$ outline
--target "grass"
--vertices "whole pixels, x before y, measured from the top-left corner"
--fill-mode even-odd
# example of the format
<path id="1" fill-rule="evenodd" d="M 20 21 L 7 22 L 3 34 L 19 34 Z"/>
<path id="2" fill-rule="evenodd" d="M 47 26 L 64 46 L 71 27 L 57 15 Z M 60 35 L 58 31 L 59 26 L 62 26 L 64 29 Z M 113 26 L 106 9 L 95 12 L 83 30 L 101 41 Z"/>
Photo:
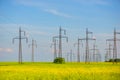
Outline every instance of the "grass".
<path id="1" fill-rule="evenodd" d="M 32 63 L 26 62 L 22 64 L 18 64 L 17 62 L 0 62 L 0 80 L 120 80 L 120 63 L 116 64 L 108 63 L 93 63 L 89 64 L 81 63 L 72 63 L 60 64 L 56 64 L 48 62 L 40 62 Z"/>

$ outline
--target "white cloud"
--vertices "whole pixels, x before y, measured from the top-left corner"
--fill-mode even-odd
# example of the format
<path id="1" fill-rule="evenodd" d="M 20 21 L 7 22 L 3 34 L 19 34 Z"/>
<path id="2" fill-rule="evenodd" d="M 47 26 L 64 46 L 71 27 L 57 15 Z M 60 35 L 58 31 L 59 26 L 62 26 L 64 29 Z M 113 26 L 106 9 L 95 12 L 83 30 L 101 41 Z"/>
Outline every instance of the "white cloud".
<path id="1" fill-rule="evenodd" d="M 9 53 L 13 52 L 13 49 L 9 48 L 0 48 L 0 52 L 5 52 Z"/>
<path id="2" fill-rule="evenodd" d="M 61 12 L 54 9 L 46 9 L 45 11 L 54 15 L 55 15 L 67 18 L 71 18 L 73 17 L 69 15 Z"/>
<path id="3" fill-rule="evenodd" d="M 78 2 L 82 4 L 89 4 L 94 5 L 92 4 L 97 5 L 95 4 L 100 5 L 106 5 L 111 4 L 106 0 L 75 0 Z"/>
<path id="4" fill-rule="evenodd" d="M 63 17 L 68 18 L 72 18 L 72 16 L 66 13 L 58 11 L 58 10 L 52 8 L 57 8 L 54 6 L 51 5 L 53 4 L 46 3 L 41 1 L 27 0 L 16 0 L 17 2 L 17 3 L 27 6 L 36 7 L 42 9 L 44 11 L 54 15 Z M 53 9 L 50 9 L 51 8 Z"/>

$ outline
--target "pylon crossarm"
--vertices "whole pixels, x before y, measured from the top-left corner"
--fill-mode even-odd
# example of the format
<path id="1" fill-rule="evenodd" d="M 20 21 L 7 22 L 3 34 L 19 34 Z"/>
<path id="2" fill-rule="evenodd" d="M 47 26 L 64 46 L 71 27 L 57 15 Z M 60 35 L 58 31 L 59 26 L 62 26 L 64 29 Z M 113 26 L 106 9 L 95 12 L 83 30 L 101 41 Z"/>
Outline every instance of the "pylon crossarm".
<path id="1" fill-rule="evenodd" d="M 86 38 L 81 38 L 83 39 L 78 39 L 81 40 L 86 40 Z"/>
<path id="2" fill-rule="evenodd" d="M 15 39 L 20 39 L 16 37 L 12 39 L 12 42 L 13 44 Z"/>
<path id="3" fill-rule="evenodd" d="M 60 37 L 58 36 L 54 36 L 53 38 L 53 42 L 55 42 L 55 39 Z"/>

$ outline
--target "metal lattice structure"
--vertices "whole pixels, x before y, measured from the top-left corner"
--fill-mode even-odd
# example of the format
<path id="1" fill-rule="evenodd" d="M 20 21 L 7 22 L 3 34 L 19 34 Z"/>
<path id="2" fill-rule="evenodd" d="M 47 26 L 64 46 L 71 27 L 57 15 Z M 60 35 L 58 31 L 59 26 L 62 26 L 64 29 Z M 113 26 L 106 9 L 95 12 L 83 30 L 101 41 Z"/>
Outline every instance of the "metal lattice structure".
<path id="1" fill-rule="evenodd" d="M 95 55 L 95 60 L 96 62 L 100 62 L 101 60 L 101 56 L 99 50 L 100 49 L 98 49 Z"/>
<path id="2" fill-rule="evenodd" d="M 53 42 L 55 42 L 55 39 L 59 39 L 59 48 L 58 57 L 62 57 L 62 38 L 65 38 L 68 43 L 68 38 L 69 37 L 65 36 L 66 34 L 66 30 L 65 30 L 60 27 L 59 30 L 59 35 L 58 36 L 54 36 L 53 38 Z M 64 34 L 63 36 L 62 32 L 64 32 Z"/>
<path id="3" fill-rule="evenodd" d="M 93 55 L 92 53 L 93 57 L 91 58 L 93 58 L 93 62 L 98 62 L 96 60 L 96 56 L 98 56 L 98 53 L 97 53 L 99 49 L 97 49 L 97 45 L 94 44 L 93 47 L 94 48 L 89 50 L 93 50 Z"/>
<path id="4" fill-rule="evenodd" d="M 68 52 L 66 56 L 67 56 L 67 62 L 74 62 L 75 60 L 75 56 L 71 48 L 70 52 Z"/>
<path id="5" fill-rule="evenodd" d="M 31 45 L 32 49 L 32 52 L 31 61 L 34 62 L 34 48 L 36 47 L 37 49 L 37 45 L 36 40 L 32 39 L 32 44 L 29 44 L 29 48 Z"/>
<path id="6" fill-rule="evenodd" d="M 112 46 L 110 43 L 109 44 L 108 48 L 104 49 L 106 50 L 105 59 L 107 61 L 109 61 L 112 57 L 112 52 L 113 48 L 111 48 Z"/>
<path id="7" fill-rule="evenodd" d="M 51 47 L 54 46 L 54 59 L 57 58 L 57 54 L 58 56 L 57 51 L 57 44 L 58 46 L 57 41 L 55 38 L 52 45 L 51 43 Z"/>
<path id="8" fill-rule="evenodd" d="M 18 62 L 20 64 L 22 64 L 22 39 L 26 39 L 26 42 L 28 42 L 28 38 L 25 36 L 26 34 L 26 32 L 20 29 L 22 28 L 20 26 L 19 31 L 19 35 L 20 36 L 13 38 L 13 42 L 14 44 L 14 40 L 17 39 L 19 40 L 19 49 Z M 22 31 L 24 33 L 24 36 L 22 36 Z"/>
<path id="9" fill-rule="evenodd" d="M 80 62 L 80 39 L 78 37 L 77 43 L 74 44 L 74 46 L 77 45 L 77 62 Z"/>
<path id="10" fill-rule="evenodd" d="M 117 59 L 117 41 L 120 41 L 120 39 L 117 39 L 117 34 L 120 34 L 120 32 L 117 32 L 115 28 L 114 29 L 114 35 L 113 33 L 114 37 L 113 39 L 108 39 L 105 41 L 113 41 L 113 63 L 113 65 L 115 61 L 114 60 Z M 116 62 L 117 64 L 117 61 Z"/>
<path id="11" fill-rule="evenodd" d="M 78 39 L 82 41 L 83 40 L 87 41 L 86 42 L 85 57 L 85 63 L 90 63 L 90 59 L 89 48 L 89 40 L 97 40 L 93 38 L 89 38 L 89 34 L 93 34 L 93 32 L 88 31 L 88 28 L 86 28 L 86 38 Z"/>

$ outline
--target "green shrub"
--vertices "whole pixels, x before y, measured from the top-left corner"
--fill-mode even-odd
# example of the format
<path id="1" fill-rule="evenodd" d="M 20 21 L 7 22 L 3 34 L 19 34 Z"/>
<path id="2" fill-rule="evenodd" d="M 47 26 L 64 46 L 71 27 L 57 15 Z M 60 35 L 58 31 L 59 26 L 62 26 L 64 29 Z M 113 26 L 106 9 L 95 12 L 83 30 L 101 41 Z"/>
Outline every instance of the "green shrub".
<path id="1" fill-rule="evenodd" d="M 65 59 L 60 57 L 58 57 L 54 59 L 54 63 L 61 64 L 65 63 Z"/>

